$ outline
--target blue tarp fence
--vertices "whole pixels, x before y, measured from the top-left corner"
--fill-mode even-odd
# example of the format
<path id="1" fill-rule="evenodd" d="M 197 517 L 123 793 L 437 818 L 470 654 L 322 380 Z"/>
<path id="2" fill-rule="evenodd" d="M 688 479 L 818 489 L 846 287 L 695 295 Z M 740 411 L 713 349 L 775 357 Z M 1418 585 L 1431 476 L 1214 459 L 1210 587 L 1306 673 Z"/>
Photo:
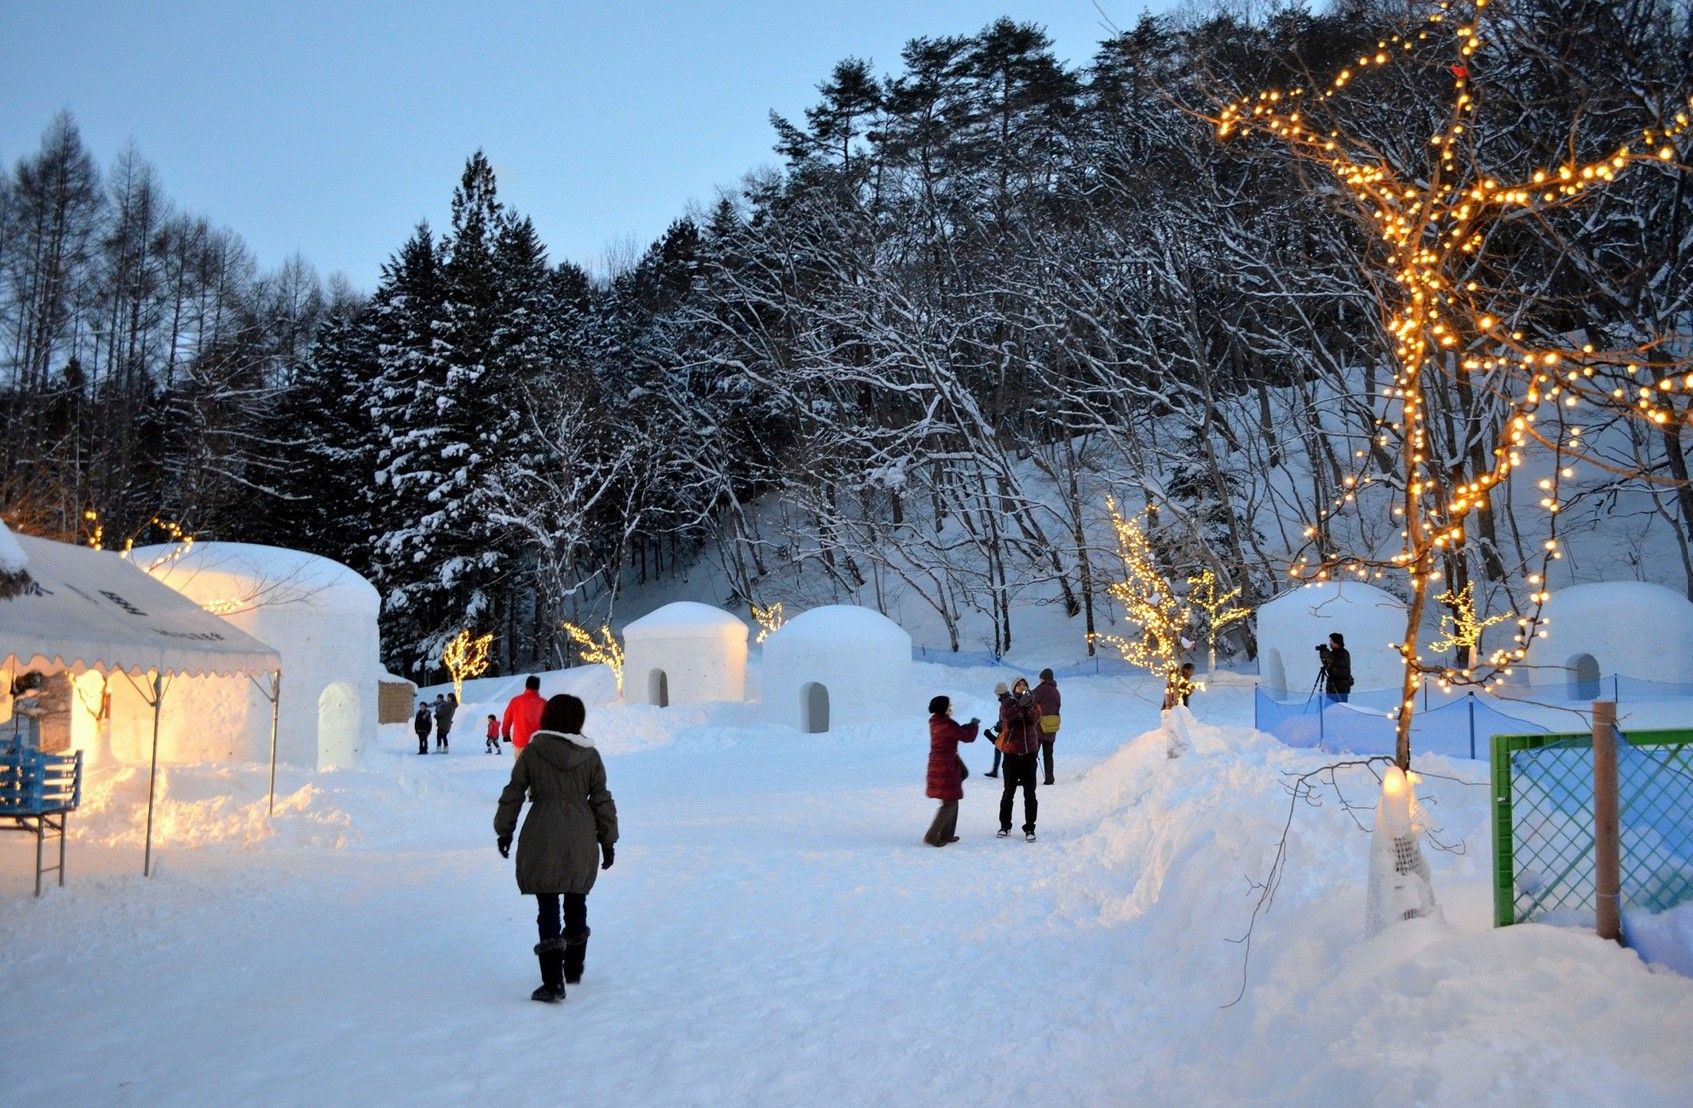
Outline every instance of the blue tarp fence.
<path id="1" fill-rule="evenodd" d="M 1396 746 L 1396 725 L 1391 715 L 1400 701 L 1396 690 L 1355 691 L 1346 703 L 1336 703 L 1320 693 L 1301 700 L 1282 701 L 1259 689 L 1255 693 L 1254 725 L 1292 747 L 1375 756 L 1393 756 Z M 1547 734 L 1547 729 L 1499 710 L 1492 699 L 1469 693 L 1418 710 L 1412 723 L 1412 744 L 1416 751 L 1470 759 L 1487 756 L 1489 737 L 1494 734 Z"/>

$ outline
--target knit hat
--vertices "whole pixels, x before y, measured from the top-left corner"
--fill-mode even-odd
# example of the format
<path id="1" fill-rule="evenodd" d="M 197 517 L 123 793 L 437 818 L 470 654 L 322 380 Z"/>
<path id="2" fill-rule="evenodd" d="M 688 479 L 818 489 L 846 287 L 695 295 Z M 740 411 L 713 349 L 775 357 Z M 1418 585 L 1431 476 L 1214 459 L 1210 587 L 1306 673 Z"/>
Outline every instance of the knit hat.
<path id="1" fill-rule="evenodd" d="M 930 700 L 928 707 L 930 715 L 939 715 L 945 713 L 950 706 L 950 700 L 947 696 L 941 695 L 937 695 Z"/>
<path id="2" fill-rule="evenodd" d="M 1009 694 L 1009 686 L 1003 681 L 996 684 L 994 691 L 997 696 L 1004 696 Z"/>

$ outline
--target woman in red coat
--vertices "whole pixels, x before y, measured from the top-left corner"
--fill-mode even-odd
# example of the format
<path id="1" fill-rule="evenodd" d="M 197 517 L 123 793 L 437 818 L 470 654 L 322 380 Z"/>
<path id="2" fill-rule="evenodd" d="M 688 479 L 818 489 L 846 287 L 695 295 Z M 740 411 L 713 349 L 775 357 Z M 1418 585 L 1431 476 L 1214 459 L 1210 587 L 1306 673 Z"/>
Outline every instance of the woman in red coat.
<path id="1" fill-rule="evenodd" d="M 963 798 L 962 783 L 965 771 L 957 750 L 959 742 L 974 742 L 980 720 L 974 718 L 967 724 L 958 724 L 950 718 L 951 707 L 949 697 L 936 695 L 929 704 L 931 747 L 927 775 L 927 795 L 942 802 L 924 840 L 930 845 L 940 847 L 959 840 L 955 833 L 958 815 L 958 802 Z"/>

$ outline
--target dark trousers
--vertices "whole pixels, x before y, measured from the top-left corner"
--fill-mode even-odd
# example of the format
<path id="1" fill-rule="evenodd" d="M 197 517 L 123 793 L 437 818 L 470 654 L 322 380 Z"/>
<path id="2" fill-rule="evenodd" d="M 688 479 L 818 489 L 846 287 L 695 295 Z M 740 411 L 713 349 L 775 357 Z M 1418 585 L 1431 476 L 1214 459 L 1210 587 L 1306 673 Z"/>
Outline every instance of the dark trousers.
<path id="1" fill-rule="evenodd" d="M 1024 819 L 1023 830 L 1027 833 L 1034 832 L 1038 807 L 1036 791 L 1036 767 L 1037 755 L 1032 752 L 1028 754 L 1006 753 L 1003 760 L 1003 790 L 1000 804 L 999 819 L 1001 829 L 1009 830 L 1012 825 L 1012 812 L 1015 791 L 1021 786 L 1024 793 Z"/>
<path id="2" fill-rule="evenodd" d="M 1054 783 L 1054 738 L 1048 737 L 1040 740 L 1041 753 L 1044 770 L 1044 783 L 1050 785 Z"/>
<path id="3" fill-rule="evenodd" d="M 942 801 L 928 831 L 923 838 L 925 842 L 933 846 L 945 846 L 955 837 L 958 818 L 959 802 L 954 800 Z"/>
<path id="4" fill-rule="evenodd" d="M 419 744 L 419 754 L 427 754 L 429 749 L 428 744 L 429 731 L 422 731 L 417 733 Z"/>
<path id="5" fill-rule="evenodd" d="M 993 748 L 993 761 L 990 775 L 997 775 L 1001 768 L 1002 759 L 1003 755 L 996 745 Z"/>
<path id="6" fill-rule="evenodd" d="M 438 725 L 436 737 L 436 744 L 438 749 L 448 749 L 448 728 Z"/>
<path id="7" fill-rule="evenodd" d="M 586 894 L 566 893 L 562 894 L 536 894 L 538 905 L 537 923 L 539 939 L 543 944 L 560 938 L 561 934 L 566 936 L 585 937 L 587 932 L 586 913 Z M 562 920 L 562 931 L 560 904 L 561 898 L 563 903 Z"/>

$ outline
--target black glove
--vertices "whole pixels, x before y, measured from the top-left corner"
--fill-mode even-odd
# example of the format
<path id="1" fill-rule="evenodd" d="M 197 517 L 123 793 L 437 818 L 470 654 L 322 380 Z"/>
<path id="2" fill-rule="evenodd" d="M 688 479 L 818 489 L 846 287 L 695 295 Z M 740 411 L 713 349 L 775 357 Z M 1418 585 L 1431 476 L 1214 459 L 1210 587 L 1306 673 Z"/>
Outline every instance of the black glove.
<path id="1" fill-rule="evenodd" d="M 497 847 L 500 854 L 503 858 L 509 858 L 512 839 L 510 835 L 503 835 L 498 837 L 497 842 Z"/>
<path id="2" fill-rule="evenodd" d="M 608 870 L 613 866 L 615 854 L 613 844 L 608 843 L 600 845 L 603 858 L 601 866 L 601 870 Z"/>
<path id="3" fill-rule="evenodd" d="M 980 724 L 980 717 L 973 717 L 968 723 L 969 726 L 976 726 Z"/>

